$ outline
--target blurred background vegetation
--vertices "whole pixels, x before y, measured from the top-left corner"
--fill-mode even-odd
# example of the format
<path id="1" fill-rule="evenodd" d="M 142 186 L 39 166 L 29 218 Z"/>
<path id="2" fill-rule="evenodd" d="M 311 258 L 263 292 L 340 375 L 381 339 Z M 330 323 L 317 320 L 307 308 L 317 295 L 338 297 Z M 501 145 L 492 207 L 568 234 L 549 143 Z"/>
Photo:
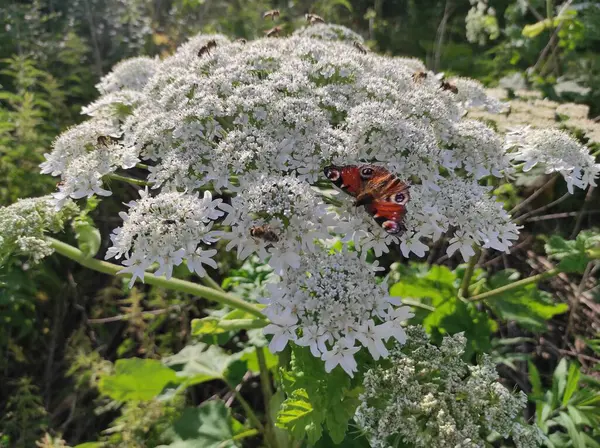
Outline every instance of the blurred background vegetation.
<path id="1" fill-rule="evenodd" d="M 347 26 L 362 35 L 374 52 L 422 58 L 431 70 L 477 78 L 490 87 L 501 86 L 511 95 L 527 87 L 556 102 L 569 101 L 589 105 L 591 120 L 600 114 L 600 2 L 568 1 L 568 13 L 560 14 L 562 5 L 550 0 L 318 0 L 39 0 L 27 1 L 5 0 L 0 8 L 0 207 L 22 198 L 50 193 L 56 188 L 51 177 L 38 175 L 38 165 L 59 132 L 83 119 L 79 111 L 97 95 L 94 85 L 119 60 L 136 55 L 166 56 L 189 37 L 199 32 L 254 39 L 273 25 L 261 17 L 264 11 L 278 7 L 285 32 L 304 25 L 304 13 L 318 13 L 329 22 Z M 190 319 L 206 315 L 208 304 L 156 288 L 125 288 L 121 280 L 86 271 L 65 259 L 51 257 L 38 266 L 30 266 L 27 260 L 12 260 L 0 268 L 0 446 L 71 446 L 90 440 L 103 440 L 110 446 L 142 447 L 159 445 L 159 435 L 177 418 L 179 402 L 139 402 L 117 403 L 96 391 L 100 377 L 112 373 L 114 360 L 132 356 L 158 358 L 178 352 L 189 342 Z M 503 375 L 530 393 L 527 378 L 520 369 L 528 360 L 536 363 L 547 387 L 556 368 L 566 354 L 583 365 L 589 387 L 598 386 L 593 373 L 600 345 L 596 331 L 598 315 L 588 311 L 568 342 L 562 339 L 564 315 L 518 331 L 510 325 L 494 328 L 497 338 L 485 347 L 504 365 Z M 534 256 L 543 264 L 540 236 L 558 233 L 568 237 L 573 231 L 593 226 L 593 220 L 574 214 L 566 220 L 539 220 L 525 225 L 520 252 L 511 256 L 510 265 L 526 277 L 533 267 L 524 262 Z M 239 267 L 233 259 L 223 259 L 220 271 L 229 273 L 226 279 L 213 272 L 214 278 L 246 298 L 267 274 L 251 262 Z M 87 206 L 104 238 L 118 224 L 105 216 L 116 216 L 118 202 L 108 199 Z M 567 213 L 580 210 L 599 196 L 592 191 L 579 193 L 549 211 Z M 543 175 L 516 183 L 514 190 L 500 192 L 510 205 L 545 181 Z M 218 393 L 221 386 L 208 384 L 192 392 L 197 404 Z M 553 284 L 553 300 L 569 301 L 571 281 Z M 548 204 L 565 193 L 567 187 L 556 182 L 541 199 Z M 251 404 L 257 405 L 256 380 L 249 378 L 243 390 Z M 397 270 L 407 278 L 421 278 L 424 274 L 414 265 L 410 271 Z M 238 334 L 221 342 L 232 347 L 243 343 Z M 506 258 L 488 260 L 486 266 L 493 270 L 496 262 L 509 266 Z M 135 189 L 122 188 L 121 199 L 135 196 Z M 440 261 L 454 269 L 458 263 L 452 259 Z"/>

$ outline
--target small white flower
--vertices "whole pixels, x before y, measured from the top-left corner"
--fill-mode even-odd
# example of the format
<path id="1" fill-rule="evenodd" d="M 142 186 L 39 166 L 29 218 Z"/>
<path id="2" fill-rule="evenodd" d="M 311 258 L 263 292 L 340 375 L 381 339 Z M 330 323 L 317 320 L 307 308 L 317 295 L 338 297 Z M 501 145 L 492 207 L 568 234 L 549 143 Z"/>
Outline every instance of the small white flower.
<path id="1" fill-rule="evenodd" d="M 331 372 L 339 364 L 349 376 L 353 377 L 355 372 L 358 370 L 356 361 L 354 358 L 354 354 L 359 351 L 360 347 L 351 345 L 346 339 L 340 339 L 333 347 L 330 351 L 323 353 L 322 358 L 325 362 L 325 372 Z"/>
<path id="2" fill-rule="evenodd" d="M 263 328 L 263 332 L 266 334 L 271 334 L 273 336 L 269 345 L 269 349 L 272 353 L 276 353 L 282 351 L 290 340 L 293 341 L 297 340 L 296 330 L 298 326 L 296 325 L 298 318 L 292 314 L 290 310 L 286 310 L 284 313 L 271 317 L 272 323 Z"/>

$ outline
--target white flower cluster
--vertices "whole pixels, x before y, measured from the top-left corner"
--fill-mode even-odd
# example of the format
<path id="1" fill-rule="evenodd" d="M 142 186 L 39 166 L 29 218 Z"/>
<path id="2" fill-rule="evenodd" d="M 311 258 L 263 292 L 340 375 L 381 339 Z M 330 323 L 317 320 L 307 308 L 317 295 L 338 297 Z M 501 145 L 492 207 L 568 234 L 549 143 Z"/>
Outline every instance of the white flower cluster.
<path id="1" fill-rule="evenodd" d="M 115 65 L 111 71 L 103 77 L 96 87 L 102 94 L 108 94 L 124 90 L 141 91 L 147 83 L 150 78 L 155 74 L 160 64 L 160 60 L 147 57 L 135 57 L 123 61 Z"/>
<path id="2" fill-rule="evenodd" d="M 36 198 L 22 199 L 12 205 L 0 208 L 0 266 L 10 254 L 23 255 L 30 257 L 34 263 L 53 253 L 50 243 L 45 239 L 44 234 L 48 232 L 56 233 L 61 231 L 67 221 L 79 212 L 78 207 L 71 201 L 67 201 L 60 211 L 56 212 L 51 195 Z"/>
<path id="3" fill-rule="evenodd" d="M 472 43 L 477 43 L 484 46 L 489 40 L 495 40 L 501 34 L 496 16 L 496 12 L 494 8 L 488 5 L 487 0 L 469 0 L 472 6 L 465 19 L 466 27 L 466 36 L 468 41 Z"/>
<path id="4" fill-rule="evenodd" d="M 128 266 L 119 273 L 132 273 L 130 288 L 138 277 L 143 280 L 145 271 L 154 263 L 158 263 L 159 267 L 155 274 L 170 278 L 174 267 L 186 260 L 188 269 L 203 277 L 206 273 L 203 264 L 216 268 L 216 262 L 211 258 L 217 253 L 215 249 L 204 250 L 202 246 L 213 244 L 223 232 L 212 230 L 213 222 L 224 214 L 218 208 L 222 199 L 212 200 L 211 192 L 205 191 L 203 197 L 190 193 L 168 192 L 150 196 L 147 190 L 141 190 L 139 200 L 128 203 L 129 213 L 121 212 L 120 215 L 123 220 L 123 226 L 115 229 L 111 237 L 113 245 L 108 250 L 105 258 L 125 258 L 123 265 Z"/>
<path id="5" fill-rule="evenodd" d="M 222 224 L 231 226 L 231 232 L 224 234 L 224 238 L 230 240 L 227 250 L 237 247 L 238 258 L 245 258 L 254 252 L 264 261 L 268 259 L 270 264 L 278 274 L 283 273 L 286 267 L 299 268 L 301 259 L 299 254 L 320 251 L 323 249 L 314 245 L 316 240 L 329 238 L 328 227 L 336 225 L 336 219 L 309 184 L 293 177 L 260 175 L 255 179 L 244 178 L 239 188 L 240 193 L 231 199 L 231 204 L 221 204 L 220 208 L 228 213 Z"/>
<path id="6" fill-rule="evenodd" d="M 334 41 L 338 40 L 343 41 L 364 43 L 364 40 L 362 36 L 343 26 L 332 24 L 325 24 L 319 23 L 317 24 L 309 25 L 294 31 L 293 35 L 318 39 Z"/>
<path id="7" fill-rule="evenodd" d="M 371 267 L 358 257 L 355 252 L 322 251 L 303 257 L 297 268 L 287 270 L 283 275 L 282 282 L 266 285 L 271 295 L 263 300 L 268 306 L 263 310 L 272 323 L 265 328 L 265 333 L 274 335 L 268 348 L 273 352 L 280 352 L 290 340 L 301 346 L 308 346 L 314 356 L 319 357 L 325 361 L 325 369 L 328 373 L 339 364 L 351 377 L 358 368 L 354 356 L 362 344 L 376 360 L 389 354 L 385 344 L 391 337 L 401 344 L 407 339 L 401 323 L 412 316 L 408 307 L 396 307 L 401 304 L 399 298 L 388 296 L 386 285 L 376 283 Z M 296 333 L 300 328 L 301 336 Z"/>
<path id="8" fill-rule="evenodd" d="M 528 171 L 539 163 L 543 164 L 546 173 L 559 172 L 566 181 L 569 192 L 573 194 L 573 186 L 584 189 L 589 185 L 596 186 L 595 179 L 600 172 L 600 164 L 595 163 L 595 159 L 589 152 L 588 148 L 580 144 L 563 131 L 555 129 L 532 129 L 527 126 L 508 133 L 506 137 L 506 145 L 508 149 L 516 147 L 515 160 L 524 162 L 523 171 Z"/>
<path id="9" fill-rule="evenodd" d="M 366 432 L 373 448 L 387 448 L 392 446 L 392 440 L 399 440 L 417 448 L 476 447 L 486 446 L 486 437 L 495 433 L 504 438 L 512 437 L 518 448 L 533 448 L 541 445 L 542 438 L 538 428 L 517 422 L 527 400 L 525 393 L 513 394 L 498 382 L 498 375 L 491 357 L 484 356 L 479 365 L 469 365 L 461 359 L 466 345 L 466 338 L 461 334 L 445 337 L 440 347 L 430 344 L 424 330 L 419 327 L 408 327 L 408 343 L 402 349 L 394 348 L 390 354 L 391 367 L 377 367 L 367 372 L 364 381 L 364 392 L 360 398 L 361 402 L 354 419 Z"/>
<path id="10" fill-rule="evenodd" d="M 294 269 L 306 274 L 308 262 L 323 250 L 314 242 L 335 233 L 354 243 L 363 260 L 370 249 L 378 256 L 398 243 L 403 254 L 423 256 L 428 248 L 426 241 L 446 233 L 450 240 L 448 255 L 458 250 L 466 259 L 474 253 L 473 245 L 508 250 L 519 231 L 488 190 L 477 183 L 483 176 L 502 176 L 512 173 L 512 154 L 490 127 L 464 117 L 469 107 L 482 107 L 489 111 L 501 111 L 502 103 L 488 96 L 480 82 L 461 78 L 442 81 L 415 59 L 379 56 L 357 45 L 361 38 L 343 27 L 322 24 L 310 26 L 287 38 L 266 38 L 247 43 L 231 42 L 222 35 L 197 35 L 164 61 L 140 57 L 120 64 L 98 84 L 103 96 L 84 110 L 92 119 L 61 134 L 42 166 L 43 172 L 62 176 L 54 199 L 59 207 L 69 198 L 111 194 L 102 184 L 107 175 L 136 166 L 136 173 L 147 168 L 145 180 L 158 195 L 145 194 L 132 206 L 121 229 L 117 229 L 109 255 L 125 256 L 126 271 L 138 278 L 155 261 L 160 267 L 157 273 L 170 274 L 172 267 L 187 259 L 189 268 L 203 274 L 202 264 L 215 262 L 200 247 L 222 237 L 241 259 L 254 252 L 282 275 L 281 294 L 294 287 Z M 327 206 L 323 196 L 330 194 L 323 170 L 326 165 L 377 164 L 411 185 L 402 234 L 387 233 L 362 207 L 352 207 L 353 198 L 345 194 L 326 200 L 339 206 Z M 200 189 L 223 192 L 232 199 L 224 204 L 194 194 Z M 346 331 L 334 334 L 322 356 L 350 341 Z M 310 321 L 297 318 L 297 335 L 302 338 Z M 331 272 L 345 273 L 342 261 L 331 267 Z M 594 173 L 584 167 L 583 178 L 593 182 Z M 281 311 L 280 319 L 290 319 L 283 307 L 270 308 Z M 383 315 L 369 316 L 377 327 Z M 225 220 L 214 225 L 213 220 L 226 213 Z M 350 264 L 354 255 L 343 254 Z M 566 153 L 573 147 L 563 141 Z M 277 323 L 276 310 L 269 313 Z"/>
<path id="11" fill-rule="evenodd" d="M 68 198 L 78 199 L 95 195 L 108 196 L 111 192 L 103 188 L 103 176 L 114 172 L 119 168 L 127 169 L 133 167 L 139 160 L 135 148 L 123 146 L 116 141 L 120 133 L 117 121 L 98 117 L 69 129 L 59 136 L 54 143 L 53 152 L 45 154 L 46 161 L 41 164 L 41 173 L 49 173 L 54 176 L 61 175 L 61 180 L 58 185 L 58 192 L 53 193 L 57 209 L 61 208 Z"/>

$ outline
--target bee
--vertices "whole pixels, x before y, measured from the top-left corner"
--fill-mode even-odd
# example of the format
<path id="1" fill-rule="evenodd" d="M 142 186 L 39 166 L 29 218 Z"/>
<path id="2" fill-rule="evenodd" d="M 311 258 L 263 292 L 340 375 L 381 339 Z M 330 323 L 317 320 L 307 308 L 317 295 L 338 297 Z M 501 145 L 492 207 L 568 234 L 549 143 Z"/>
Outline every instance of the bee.
<path id="1" fill-rule="evenodd" d="M 367 54 L 368 51 L 366 47 L 359 42 L 358 41 L 354 41 L 353 44 L 356 49 L 358 49 L 359 52 L 363 54 Z"/>
<path id="2" fill-rule="evenodd" d="M 57 189 L 65 184 L 65 182 L 66 181 L 62 180 L 56 183 L 56 187 Z"/>
<path id="3" fill-rule="evenodd" d="M 168 225 L 172 225 L 176 224 L 176 221 L 172 219 L 165 219 L 164 221 L 163 219 L 163 224 Z"/>
<path id="4" fill-rule="evenodd" d="M 204 56 L 206 54 L 210 54 L 210 50 L 216 47 L 217 45 L 216 41 L 214 39 L 209 41 L 204 45 L 204 46 L 199 49 L 197 54 L 199 58 L 200 57 Z"/>
<path id="5" fill-rule="evenodd" d="M 264 13 L 263 15 L 263 19 L 270 18 L 274 21 L 274 20 L 280 16 L 280 11 L 277 9 L 273 9 L 275 10 L 270 10 Z"/>
<path id="6" fill-rule="evenodd" d="M 315 14 L 309 14 L 311 13 L 305 14 L 306 21 L 308 22 L 312 25 L 318 23 L 325 23 L 325 20 L 321 17 Z"/>
<path id="7" fill-rule="evenodd" d="M 266 31 L 265 32 L 266 36 L 269 37 L 275 37 L 279 35 L 282 30 L 282 27 L 280 26 L 276 26 Z"/>
<path id="8" fill-rule="evenodd" d="M 418 71 L 414 73 L 413 73 L 412 77 L 415 82 L 421 82 L 425 80 L 428 76 L 427 72 L 422 71 Z"/>
<path id="9" fill-rule="evenodd" d="M 447 81 L 442 81 L 441 86 L 442 90 L 449 91 L 450 91 L 455 94 L 458 94 L 458 88 L 453 84 Z"/>
<path id="10" fill-rule="evenodd" d="M 251 237 L 261 239 L 267 242 L 279 242 L 279 237 L 272 227 L 268 225 L 263 225 L 261 226 L 254 226 L 250 229 L 250 233 Z"/>
<path id="11" fill-rule="evenodd" d="M 101 146 L 107 146 L 111 143 L 115 143 L 114 144 L 118 143 L 118 139 L 114 137 L 110 136 L 99 136 L 97 139 L 97 144 Z"/>
<path id="12" fill-rule="evenodd" d="M 234 41 L 242 44 L 246 44 L 247 42 L 248 41 L 244 38 L 239 38 Z"/>

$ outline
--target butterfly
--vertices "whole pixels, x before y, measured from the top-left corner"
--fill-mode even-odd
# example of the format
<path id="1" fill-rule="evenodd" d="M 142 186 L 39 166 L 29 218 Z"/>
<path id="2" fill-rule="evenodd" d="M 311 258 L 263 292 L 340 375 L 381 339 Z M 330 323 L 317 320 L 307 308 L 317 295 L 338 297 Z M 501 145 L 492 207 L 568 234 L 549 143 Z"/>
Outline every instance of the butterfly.
<path id="1" fill-rule="evenodd" d="M 355 206 L 364 206 L 366 211 L 373 216 L 386 232 L 393 235 L 398 234 L 406 229 L 402 222 L 406 212 L 406 205 L 410 199 L 409 185 L 403 182 L 385 168 L 380 166 L 366 164 L 364 165 L 352 165 L 338 166 L 332 165 L 325 167 L 324 174 L 333 184 L 355 198 Z"/>

